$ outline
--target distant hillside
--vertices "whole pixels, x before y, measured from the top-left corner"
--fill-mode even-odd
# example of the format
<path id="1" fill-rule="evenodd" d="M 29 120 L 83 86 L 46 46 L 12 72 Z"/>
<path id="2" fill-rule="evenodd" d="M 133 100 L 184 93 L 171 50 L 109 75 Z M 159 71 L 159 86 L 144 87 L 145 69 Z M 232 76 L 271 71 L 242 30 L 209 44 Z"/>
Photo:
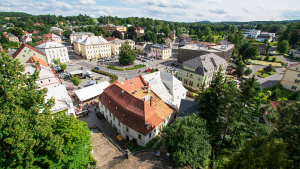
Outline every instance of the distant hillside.
<path id="1" fill-rule="evenodd" d="M 22 12 L 0 12 L 0 16 L 7 17 L 20 17 L 31 16 L 33 15 Z"/>

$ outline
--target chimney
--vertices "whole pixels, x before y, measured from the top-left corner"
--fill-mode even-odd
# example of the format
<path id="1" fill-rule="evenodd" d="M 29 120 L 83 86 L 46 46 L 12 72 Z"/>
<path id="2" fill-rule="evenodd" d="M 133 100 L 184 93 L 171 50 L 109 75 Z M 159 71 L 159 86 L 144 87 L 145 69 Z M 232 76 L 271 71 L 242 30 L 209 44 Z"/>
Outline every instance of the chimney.
<path id="1" fill-rule="evenodd" d="M 40 70 L 41 68 L 39 61 L 36 61 L 35 65 L 36 63 L 36 69 Z"/>
<path id="2" fill-rule="evenodd" d="M 91 37 L 91 35 L 88 35 L 88 37 Z"/>
<path id="3" fill-rule="evenodd" d="M 153 106 L 153 97 L 151 95 L 150 100 L 150 106 Z"/>
<path id="4" fill-rule="evenodd" d="M 125 80 L 126 81 L 129 79 L 126 77 Z"/>

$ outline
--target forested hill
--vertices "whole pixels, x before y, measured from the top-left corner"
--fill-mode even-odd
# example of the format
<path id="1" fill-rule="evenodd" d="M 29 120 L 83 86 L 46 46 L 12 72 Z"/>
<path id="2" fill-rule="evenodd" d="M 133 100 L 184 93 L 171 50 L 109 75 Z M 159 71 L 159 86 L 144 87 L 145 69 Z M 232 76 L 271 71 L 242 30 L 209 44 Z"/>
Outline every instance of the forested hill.
<path id="1" fill-rule="evenodd" d="M 20 17 L 31 16 L 33 15 L 22 12 L 0 12 L 0 16 L 7 17 Z"/>

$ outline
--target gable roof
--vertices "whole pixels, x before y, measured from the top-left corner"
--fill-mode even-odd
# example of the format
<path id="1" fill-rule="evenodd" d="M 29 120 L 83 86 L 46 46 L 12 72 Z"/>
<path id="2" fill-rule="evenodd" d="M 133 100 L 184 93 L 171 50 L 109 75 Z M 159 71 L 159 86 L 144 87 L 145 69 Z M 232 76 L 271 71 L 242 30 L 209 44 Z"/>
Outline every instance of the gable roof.
<path id="1" fill-rule="evenodd" d="M 296 62 L 298 63 L 293 64 L 286 68 L 291 68 L 300 64 L 300 62 Z"/>
<path id="2" fill-rule="evenodd" d="M 22 50 L 26 47 L 27 47 L 36 52 L 46 57 L 43 53 L 38 50 L 27 44 L 22 44 L 14 54 L 12 54 L 13 59 L 15 59 Z"/>
<path id="3" fill-rule="evenodd" d="M 47 42 L 45 42 L 35 47 L 36 48 L 40 48 L 44 49 L 45 48 L 56 48 L 65 47 L 65 46 L 59 43 L 51 41 Z"/>
<path id="4" fill-rule="evenodd" d="M 36 63 L 37 61 L 42 65 L 46 67 L 51 68 L 42 60 L 32 56 L 26 63 Z"/>
<path id="5" fill-rule="evenodd" d="M 148 90 L 145 86 L 146 82 L 141 75 L 137 77 L 126 81 L 121 82 L 117 81 L 113 82 L 110 86 L 108 86 L 100 96 L 99 100 L 120 122 L 142 134 L 146 135 L 162 122 L 165 119 L 175 111 L 175 108 L 163 102 L 159 96 L 150 89 L 150 91 L 148 94 Z M 146 123 L 149 123 L 149 128 L 146 127 Z"/>
<path id="6" fill-rule="evenodd" d="M 195 69 L 195 73 L 200 75 L 205 76 L 214 72 L 216 72 L 212 69 L 215 68 L 223 64 L 227 64 L 226 60 L 223 58 L 213 53 L 209 53 L 211 54 L 202 55 L 198 57 L 196 57 L 187 61 L 183 62 L 183 64 L 178 67 L 185 70 L 188 70 L 183 67 L 186 67 L 194 69 Z M 188 71 L 190 71 L 189 69 Z"/>

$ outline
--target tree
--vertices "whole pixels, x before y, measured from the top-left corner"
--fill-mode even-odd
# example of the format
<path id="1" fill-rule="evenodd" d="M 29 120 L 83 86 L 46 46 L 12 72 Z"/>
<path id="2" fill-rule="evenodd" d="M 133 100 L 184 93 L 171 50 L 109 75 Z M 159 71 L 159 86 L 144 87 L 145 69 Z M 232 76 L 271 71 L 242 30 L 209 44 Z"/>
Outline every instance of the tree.
<path id="1" fill-rule="evenodd" d="M 8 44 L 9 42 L 9 40 L 2 32 L 1 37 L 1 44 L 3 45 L 4 44 Z"/>
<path id="2" fill-rule="evenodd" d="M 73 74 L 70 79 L 73 84 L 73 85 L 78 86 L 81 82 L 81 81 L 77 76 L 73 76 Z"/>
<path id="3" fill-rule="evenodd" d="M 61 64 L 59 65 L 61 69 L 62 71 L 63 69 L 63 71 L 67 69 L 67 65 L 65 64 Z"/>
<path id="4" fill-rule="evenodd" d="M 145 40 L 147 41 L 151 41 L 153 43 L 157 43 L 157 36 L 154 32 L 148 31 L 145 33 Z"/>
<path id="5" fill-rule="evenodd" d="M 283 54 L 287 53 L 289 46 L 289 44 L 287 40 L 283 40 L 282 42 L 279 42 L 276 50 L 281 54 Z"/>
<path id="6" fill-rule="evenodd" d="M 116 38 L 123 39 L 122 37 L 122 33 L 120 31 L 114 30 L 116 31 L 113 31 L 111 36 L 112 36 Z"/>
<path id="7" fill-rule="evenodd" d="M 248 68 L 247 69 L 244 73 L 245 76 L 249 76 L 252 72 L 252 69 Z"/>
<path id="8" fill-rule="evenodd" d="M 289 96 L 288 95 L 288 100 L 291 100 L 300 101 L 300 91 L 298 91 L 294 93 Z"/>
<path id="9" fill-rule="evenodd" d="M 171 31 L 169 27 L 170 26 L 165 25 L 162 30 L 166 37 L 168 36 L 168 35 Z"/>
<path id="10" fill-rule="evenodd" d="M 300 45 L 300 29 L 295 29 L 292 33 L 290 37 L 289 44 L 293 47 L 295 47 Z"/>
<path id="11" fill-rule="evenodd" d="M 244 45 L 239 49 L 239 52 L 242 56 L 243 61 L 248 60 L 246 59 L 250 59 L 255 56 L 256 56 L 258 50 L 257 47 L 253 46 L 249 43 L 248 43 Z"/>
<path id="12" fill-rule="evenodd" d="M 300 116 L 299 111 L 300 113 L 300 104 L 296 102 L 286 103 L 287 102 L 282 102 L 277 105 L 277 111 L 271 110 L 275 113 L 273 113 L 269 116 L 269 120 L 274 124 L 276 128 L 271 134 L 272 137 L 281 138 L 282 138 L 285 143 L 287 143 L 287 147 L 285 152 L 286 152 L 288 156 L 287 158 L 291 163 L 290 165 L 289 163 L 289 168 L 299 168 L 300 162 L 300 126 L 299 127 Z"/>
<path id="13" fill-rule="evenodd" d="M 22 66 L 18 60 L 13 60 L 11 57 L 1 54 L 0 61 L 1 66 L 0 71 L 2 78 L 0 84 L 0 104 L 1 102 L 0 117 L 0 168 L 86 168 L 88 163 L 91 149 L 90 135 L 90 131 L 85 123 L 77 120 L 73 117 L 62 114 L 52 115 L 50 110 L 54 103 L 54 98 L 45 102 L 45 97 L 47 92 L 47 88 L 39 90 L 36 82 L 39 73 L 37 70 L 31 75 L 20 73 L 25 71 L 23 64 Z"/>
<path id="14" fill-rule="evenodd" d="M 182 117 L 184 118 L 179 118 L 172 124 L 164 129 L 163 132 L 166 136 L 165 143 L 168 150 L 173 156 L 175 162 L 180 165 L 184 165 L 188 164 L 195 168 L 198 167 L 207 168 L 209 164 L 209 157 L 211 153 L 211 147 L 208 140 L 209 136 L 207 132 L 205 124 L 205 120 L 201 119 L 194 114 L 193 115 Z"/>
<path id="15" fill-rule="evenodd" d="M 129 39 L 133 39 L 133 37 L 137 37 L 137 34 L 134 27 L 129 27 L 127 31 L 127 36 Z"/>
<path id="16" fill-rule="evenodd" d="M 128 42 L 129 41 L 125 41 L 125 44 L 122 44 L 120 48 L 119 59 L 119 63 L 122 65 L 128 65 L 134 63 L 135 59 L 136 59 L 136 55 L 134 50 L 132 49 L 131 48 L 131 47 Z"/>
<path id="17" fill-rule="evenodd" d="M 271 65 L 273 64 L 270 64 L 264 68 L 263 69 L 268 72 L 271 72 L 275 70 L 273 66 Z"/>
<path id="18" fill-rule="evenodd" d="M 288 26 L 287 28 L 279 38 L 278 43 L 279 43 L 285 40 L 288 41 L 289 41 L 291 33 L 292 33 L 292 29 L 291 26 Z"/>
<path id="19" fill-rule="evenodd" d="M 68 29 L 64 31 L 64 35 L 66 38 L 70 38 L 70 36 L 72 32 L 72 31 Z"/>
<path id="20" fill-rule="evenodd" d="M 284 152 L 286 145 L 283 141 L 284 140 L 280 139 L 275 138 L 275 139 L 268 137 L 260 136 L 258 137 L 254 137 L 249 141 L 246 142 L 241 150 L 237 152 L 232 155 L 227 163 L 224 168 L 227 169 L 245 169 L 268 168 L 284 168 L 287 166 L 287 162 L 285 158 L 286 154 Z"/>

